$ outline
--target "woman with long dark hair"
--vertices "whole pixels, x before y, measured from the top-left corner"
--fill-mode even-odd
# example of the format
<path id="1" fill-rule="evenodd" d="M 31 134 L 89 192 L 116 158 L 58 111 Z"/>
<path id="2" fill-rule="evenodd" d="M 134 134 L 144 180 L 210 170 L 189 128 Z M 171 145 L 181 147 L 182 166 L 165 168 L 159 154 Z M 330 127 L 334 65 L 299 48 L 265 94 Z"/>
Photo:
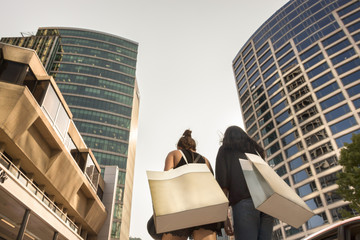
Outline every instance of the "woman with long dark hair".
<path id="1" fill-rule="evenodd" d="M 166 157 L 164 170 L 166 171 L 174 168 L 174 169 L 187 164 L 183 156 L 185 156 L 189 164 L 194 163 L 200 163 L 207 164 L 207 165 L 212 173 L 213 171 L 209 162 L 205 157 L 196 152 L 196 144 L 195 140 L 191 136 L 191 131 L 187 129 L 179 140 L 177 144 L 177 150 L 171 151 Z M 191 235 L 194 240 L 216 240 L 217 223 L 213 223 L 215 224 L 210 224 L 183 229 L 178 230 L 169 232 L 162 235 L 162 240 L 187 240 Z"/>
<path id="2" fill-rule="evenodd" d="M 216 178 L 219 184 L 228 198 L 233 214 L 233 229 L 228 218 L 225 224 L 225 230 L 228 235 L 235 235 L 236 240 L 244 239 L 249 240 L 271 240 L 272 236 L 273 221 L 273 217 L 270 216 L 255 209 L 252 199 L 243 174 L 239 159 L 246 159 L 245 153 L 259 154 L 263 159 L 265 155 L 263 148 L 247 135 L 247 133 L 237 126 L 231 126 L 225 131 L 221 146 L 218 151 L 215 170 L 216 174 Z"/>

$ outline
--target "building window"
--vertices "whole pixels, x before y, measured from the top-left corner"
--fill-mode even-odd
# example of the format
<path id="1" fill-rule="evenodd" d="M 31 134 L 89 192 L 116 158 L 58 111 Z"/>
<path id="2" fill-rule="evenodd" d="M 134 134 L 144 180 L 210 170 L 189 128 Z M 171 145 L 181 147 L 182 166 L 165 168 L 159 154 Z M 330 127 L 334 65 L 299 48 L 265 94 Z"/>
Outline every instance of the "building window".
<path id="1" fill-rule="evenodd" d="M 324 110 L 344 100 L 345 99 L 342 93 L 341 92 L 337 94 L 322 102 L 320 102 L 320 107 L 321 105 L 322 110 Z"/>
<path id="2" fill-rule="evenodd" d="M 287 172 L 285 165 L 284 165 L 282 166 L 275 170 L 275 171 L 280 177 L 288 173 Z"/>
<path id="3" fill-rule="evenodd" d="M 290 95 L 291 101 L 293 102 L 305 95 L 310 92 L 308 86 L 305 86 L 300 89 L 296 91 Z"/>
<path id="4" fill-rule="evenodd" d="M 329 56 L 336 53 L 337 52 L 341 50 L 350 45 L 350 44 L 349 40 L 346 39 L 337 44 L 327 49 L 326 51 Z"/>
<path id="5" fill-rule="evenodd" d="M 342 31 L 341 31 L 337 33 L 322 41 L 322 43 L 324 46 L 325 47 L 331 44 L 345 36 L 345 33 Z"/>
<path id="6" fill-rule="evenodd" d="M 281 82 L 279 82 L 276 84 L 268 90 L 268 96 L 270 96 L 275 92 L 282 87 L 282 86 Z"/>
<path id="7" fill-rule="evenodd" d="M 298 172 L 293 174 L 292 176 L 294 183 L 295 184 L 296 184 L 304 180 L 310 178 L 308 177 L 312 176 L 312 174 L 310 167 L 306 168 Z"/>
<path id="8" fill-rule="evenodd" d="M 252 74 L 257 68 L 257 64 L 255 64 L 247 71 L 247 75 L 248 77 L 252 75 Z"/>
<path id="9" fill-rule="evenodd" d="M 307 158 L 305 154 L 302 155 L 298 157 L 293 160 L 292 159 L 289 163 L 290 170 L 293 170 L 303 165 L 308 162 Z"/>
<path id="10" fill-rule="evenodd" d="M 342 83 L 345 85 L 347 85 L 356 81 L 360 79 L 360 70 L 358 70 L 346 76 L 341 78 Z"/>
<path id="11" fill-rule="evenodd" d="M 303 64 L 305 69 L 308 70 L 306 69 L 310 68 L 318 63 L 325 58 L 324 57 L 321 53 L 317 55 L 311 59 L 307 61 L 307 62 Z"/>
<path id="12" fill-rule="evenodd" d="M 355 22 L 357 23 L 350 25 L 352 26 L 347 27 L 348 31 L 351 33 L 358 30 L 360 27 L 360 22 Z"/>
<path id="13" fill-rule="evenodd" d="M 268 51 L 262 56 L 258 59 L 260 65 L 261 64 L 270 56 L 271 56 L 271 50 Z"/>
<path id="14" fill-rule="evenodd" d="M 283 123 L 283 121 L 287 119 L 289 116 L 290 118 L 290 114 L 291 112 L 289 108 L 288 110 L 284 112 L 275 119 L 275 120 L 278 125 L 282 123 Z"/>
<path id="15" fill-rule="evenodd" d="M 327 86 L 316 92 L 316 95 L 318 99 L 319 99 L 331 93 L 332 93 L 340 87 L 338 86 L 337 82 L 333 82 L 333 83 Z"/>
<path id="16" fill-rule="evenodd" d="M 291 46 L 289 42 L 288 44 L 281 49 L 275 53 L 277 59 L 278 59 L 290 49 L 291 49 Z"/>
<path id="17" fill-rule="evenodd" d="M 284 56 L 284 57 L 279 60 L 278 61 L 279 66 L 281 66 L 285 64 L 287 62 L 296 55 L 293 53 L 295 52 L 291 51 Z"/>
<path id="18" fill-rule="evenodd" d="M 349 16 L 346 17 L 342 19 L 342 20 L 345 25 L 349 23 L 354 21 L 355 20 L 359 19 L 360 17 L 360 11 L 358 11 L 354 13 Z"/>
<path id="19" fill-rule="evenodd" d="M 246 55 L 245 59 L 244 57 L 244 62 L 247 62 L 250 57 L 251 57 L 253 53 L 251 44 L 249 44 L 244 50 L 242 53 L 243 56 Z"/>
<path id="20" fill-rule="evenodd" d="M 282 231 L 281 233 L 281 229 L 282 228 L 278 229 L 272 232 L 272 240 L 283 240 Z"/>
<path id="21" fill-rule="evenodd" d="M 276 66 L 274 64 L 273 66 L 264 73 L 263 72 L 263 77 L 265 80 L 276 70 Z"/>
<path id="22" fill-rule="evenodd" d="M 353 100 L 353 103 L 356 109 L 360 108 L 360 98 Z"/>
<path id="23" fill-rule="evenodd" d="M 244 75 L 244 71 L 245 70 L 241 69 L 241 73 L 240 74 L 236 76 L 236 80 L 238 81 L 238 88 L 242 88 L 240 87 L 245 83 L 246 79 L 246 77 Z M 240 78 L 240 82 L 239 80 Z"/>
<path id="24" fill-rule="evenodd" d="M 305 81 L 305 79 L 302 75 L 301 77 L 297 79 L 287 86 L 287 89 L 290 94 L 293 90 L 294 90 L 299 86 L 303 84 Z"/>
<path id="25" fill-rule="evenodd" d="M 328 65 L 325 61 L 324 63 L 315 68 L 307 73 L 307 74 L 309 78 L 310 79 L 318 75 L 323 72 L 330 67 Z"/>
<path id="26" fill-rule="evenodd" d="M 297 153 L 302 150 L 303 150 L 303 147 L 302 142 L 299 142 L 297 143 L 285 150 L 285 154 L 287 158 L 289 158 Z"/>
<path id="27" fill-rule="evenodd" d="M 244 73 L 244 69 L 239 69 L 241 70 L 239 74 L 236 76 L 236 78 L 237 82 L 240 78 L 241 79 L 238 85 L 240 87 L 244 81 L 245 79 Z"/>
<path id="28" fill-rule="evenodd" d="M 285 96 L 285 94 L 283 90 L 282 90 L 272 98 L 270 100 L 271 105 L 274 105 L 278 101 Z"/>
<path id="29" fill-rule="evenodd" d="M 302 126 L 301 125 L 301 129 L 304 135 L 309 132 L 318 127 L 322 125 L 322 122 L 320 118 L 317 118 L 307 123 Z"/>
<path id="30" fill-rule="evenodd" d="M 252 91 L 261 83 L 260 78 L 259 80 L 258 78 L 259 74 L 259 71 L 256 71 L 249 79 L 249 84 L 251 84 L 257 79 L 258 79 L 258 81 L 250 87 L 251 91 Z"/>
<path id="31" fill-rule="evenodd" d="M 306 201 L 305 202 L 311 210 L 313 210 L 323 206 L 321 199 L 318 195 L 317 197 L 310 199 Z"/>
<path id="32" fill-rule="evenodd" d="M 343 198 L 335 191 L 332 191 L 325 193 L 325 196 L 324 194 L 327 204 L 331 204 L 335 202 L 337 202 L 343 200 Z"/>
<path id="33" fill-rule="evenodd" d="M 272 118 L 270 111 L 269 112 L 265 114 L 262 118 L 259 119 L 259 125 L 260 127 L 264 125 L 268 120 Z"/>
<path id="34" fill-rule="evenodd" d="M 360 65 L 360 58 L 355 58 L 355 59 L 340 66 L 336 68 L 337 73 L 340 75 L 357 67 Z"/>
<path id="35" fill-rule="evenodd" d="M 246 124 L 246 128 L 248 128 L 253 124 L 255 120 L 255 116 L 253 114 L 250 119 L 247 121 L 246 122 L 245 126 Z"/>
<path id="36" fill-rule="evenodd" d="M 285 66 L 281 68 L 281 72 L 284 74 L 285 73 L 297 65 L 298 63 L 297 59 L 296 58 L 294 59 L 290 62 L 285 65 Z"/>
<path id="37" fill-rule="evenodd" d="M 302 227 L 296 228 L 293 227 L 288 225 L 289 226 L 285 226 L 284 228 L 286 237 L 289 237 L 293 235 L 297 234 L 301 232 L 303 232 L 303 228 Z"/>
<path id="38" fill-rule="evenodd" d="M 255 62 L 255 58 L 254 57 L 248 62 L 247 62 L 245 66 L 245 67 L 247 71 L 254 62 Z"/>
<path id="39" fill-rule="evenodd" d="M 343 211 L 350 213 L 353 216 L 359 215 L 358 214 L 355 210 L 351 209 L 349 205 L 345 205 L 347 206 L 337 207 L 339 208 L 330 209 L 330 212 L 332 216 L 334 221 L 340 220 L 344 219 L 345 216 L 343 216 Z"/>
<path id="40" fill-rule="evenodd" d="M 311 83 L 313 88 L 315 89 L 316 88 L 324 84 L 325 83 L 329 82 L 330 80 L 334 78 L 333 74 L 330 72 L 329 72 L 324 75 L 316 79 Z"/>
<path id="41" fill-rule="evenodd" d="M 246 119 L 253 113 L 253 109 L 251 105 L 250 107 L 244 114 L 244 119 Z"/>
<path id="42" fill-rule="evenodd" d="M 242 96 L 240 100 L 241 103 L 244 103 L 245 101 L 250 95 L 249 91 L 246 91 Z"/>
<path id="43" fill-rule="evenodd" d="M 357 125 L 357 122 L 353 116 L 332 125 L 331 124 L 330 128 L 333 134 L 335 134 L 351 127 Z"/>
<path id="44" fill-rule="evenodd" d="M 308 183 L 297 188 L 296 189 L 297 194 L 301 197 L 303 197 L 310 194 L 311 193 L 315 191 L 317 191 L 316 185 L 314 181 L 313 181 L 309 183 Z"/>
<path id="45" fill-rule="evenodd" d="M 257 90 L 252 93 L 253 99 L 254 100 L 260 95 L 264 92 L 264 89 L 261 85 L 261 87 L 257 89 Z"/>
<path id="46" fill-rule="evenodd" d="M 301 123 L 305 121 L 318 113 L 316 106 L 310 108 L 309 109 L 302 113 L 298 115 L 297 114 L 297 118 L 299 122 L 300 123 Z"/>
<path id="47" fill-rule="evenodd" d="M 279 149 L 280 151 L 280 146 L 278 142 L 276 142 L 276 143 L 269 147 L 266 151 L 266 156 L 269 157 L 273 154 L 277 152 Z"/>
<path id="48" fill-rule="evenodd" d="M 260 98 L 256 101 L 255 101 L 254 105 L 256 109 L 257 108 L 266 100 L 266 97 L 264 93 L 261 97 L 258 97 Z"/>
<path id="49" fill-rule="evenodd" d="M 262 136 L 266 135 L 268 133 L 272 130 L 274 129 L 274 125 L 272 121 L 266 125 L 262 130 L 261 128 L 261 132 Z"/>
<path id="50" fill-rule="evenodd" d="M 317 45 L 315 45 L 315 46 L 311 48 L 305 52 L 300 55 L 300 57 L 302 61 L 308 58 L 317 52 L 320 51 L 320 47 Z"/>
<path id="51" fill-rule="evenodd" d="M 306 225 L 308 230 L 315 228 L 319 226 L 321 226 L 327 223 L 328 221 L 325 213 L 323 212 L 321 213 L 316 215 L 311 218 L 307 221 Z"/>
<path id="52" fill-rule="evenodd" d="M 257 117 L 261 116 L 262 114 L 266 112 L 269 108 L 267 101 L 265 104 L 264 104 L 256 111 Z"/>
<path id="53" fill-rule="evenodd" d="M 254 126 L 248 130 L 248 133 L 250 136 L 255 133 L 257 129 L 257 125 L 255 123 Z"/>
<path id="54" fill-rule="evenodd" d="M 268 87 L 272 85 L 278 78 L 279 80 L 279 76 L 277 72 L 276 74 L 275 74 L 271 77 L 265 82 L 266 87 Z"/>
<path id="55" fill-rule="evenodd" d="M 308 147 L 317 143 L 318 142 L 319 142 L 327 138 L 328 138 L 328 136 L 325 130 L 323 129 L 324 130 L 320 130 L 320 131 L 313 134 L 305 138 L 305 141 Z"/>
<path id="56" fill-rule="evenodd" d="M 240 64 L 237 68 L 236 66 L 238 65 L 239 61 L 241 61 L 241 58 L 240 57 L 234 65 L 233 64 L 234 69 L 236 67 L 235 71 L 235 75 L 237 75 L 238 74 L 241 69 L 242 71 L 243 65 L 241 62 Z"/>
<path id="57" fill-rule="evenodd" d="M 350 112 L 350 109 L 348 105 L 346 104 L 335 109 L 330 112 L 326 113 L 325 116 L 326 120 L 329 122 L 335 119 L 345 115 L 346 113 Z"/>
<path id="58" fill-rule="evenodd" d="M 329 169 L 333 167 L 338 165 L 338 160 L 336 156 L 335 155 L 320 161 L 314 164 L 314 167 L 316 171 L 316 173 L 320 173 Z"/>
<path id="59" fill-rule="evenodd" d="M 298 132 L 297 131 L 296 129 L 295 131 L 289 134 L 283 138 L 282 138 L 281 142 L 282 141 L 283 146 L 285 146 L 296 140 L 299 136 Z"/>
<path id="60" fill-rule="evenodd" d="M 277 165 L 281 163 L 282 161 L 283 163 L 283 158 L 281 154 L 279 154 L 273 158 L 272 159 L 268 161 L 269 166 L 271 166 L 273 168 Z"/>
<path id="61" fill-rule="evenodd" d="M 329 152 L 333 151 L 333 148 L 330 142 L 323 144 L 317 147 L 316 148 L 309 151 L 310 155 L 312 160 L 314 160 L 319 157 Z"/>
<path id="62" fill-rule="evenodd" d="M 355 55 L 356 54 L 353 48 L 350 48 L 350 49 L 340 54 L 335 57 L 332 58 L 331 61 L 333 65 L 335 65 Z"/>
<path id="63" fill-rule="evenodd" d="M 272 57 L 270 58 L 260 67 L 262 72 L 266 70 L 274 61 L 274 60 Z"/>
<path id="64" fill-rule="evenodd" d="M 242 89 L 241 88 L 239 93 L 241 97 L 245 91 L 245 90 L 249 89 L 247 88 L 247 84 L 245 84 Z"/>
<path id="65" fill-rule="evenodd" d="M 346 7 L 339 11 L 338 10 L 338 15 L 341 16 L 342 16 L 354 10 L 359 8 L 360 6 L 360 1 L 359 3 L 358 1 Z"/>
<path id="66" fill-rule="evenodd" d="M 258 50 L 256 54 L 257 54 L 258 58 L 261 54 L 262 56 L 262 52 L 263 54 L 269 47 L 268 43 L 267 42 L 262 48 Z"/>
<path id="67" fill-rule="evenodd" d="M 288 103 L 286 99 L 284 100 L 279 104 L 277 106 L 273 107 L 273 111 L 274 115 L 275 115 L 284 109 L 288 106 Z"/>
<path id="68" fill-rule="evenodd" d="M 356 134 L 360 133 L 360 130 L 356 130 L 340 137 L 335 139 L 336 142 L 338 146 L 338 148 L 340 148 L 344 146 L 344 143 L 350 143 L 353 141 L 351 140 L 352 134 Z"/>
<path id="69" fill-rule="evenodd" d="M 340 170 L 339 172 L 335 172 L 320 178 L 319 177 L 319 181 L 320 183 L 322 188 L 325 188 L 332 185 L 336 184 L 337 176 L 338 173 L 341 172 Z"/>
<path id="70" fill-rule="evenodd" d="M 250 99 L 248 99 L 242 106 L 242 111 L 244 111 L 249 107 L 251 103 Z"/>
<path id="71" fill-rule="evenodd" d="M 277 137 L 276 131 L 273 132 L 267 137 L 263 140 L 264 147 L 265 147 L 278 138 Z"/>
<path id="72" fill-rule="evenodd" d="M 281 135 L 282 135 L 294 127 L 295 127 L 295 124 L 293 120 L 291 120 L 285 124 L 278 129 L 280 134 Z"/>
<path id="73" fill-rule="evenodd" d="M 360 84 L 357 85 L 348 89 L 347 90 L 348 93 L 350 97 L 354 96 L 360 93 Z"/>
<path id="74" fill-rule="evenodd" d="M 297 103 L 293 105 L 295 112 L 299 111 L 305 108 L 314 102 L 311 96 L 309 96 L 305 98 Z"/>

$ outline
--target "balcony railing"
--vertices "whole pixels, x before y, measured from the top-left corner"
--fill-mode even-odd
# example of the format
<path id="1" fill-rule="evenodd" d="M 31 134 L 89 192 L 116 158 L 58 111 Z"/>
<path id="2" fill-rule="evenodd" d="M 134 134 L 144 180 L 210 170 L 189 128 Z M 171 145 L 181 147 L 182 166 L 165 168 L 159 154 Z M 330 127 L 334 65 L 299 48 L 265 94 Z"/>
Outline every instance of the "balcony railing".
<path id="1" fill-rule="evenodd" d="M 44 192 L 39 189 L 31 180 L 26 177 L 26 175 L 19 170 L 4 154 L 0 152 L 0 164 L 4 167 L 11 172 L 11 174 L 29 190 L 52 211 L 68 226 L 74 231 L 78 234 L 79 232 L 79 227 L 72 221 L 70 219 L 63 211 L 58 208 L 58 206 L 46 196 Z"/>

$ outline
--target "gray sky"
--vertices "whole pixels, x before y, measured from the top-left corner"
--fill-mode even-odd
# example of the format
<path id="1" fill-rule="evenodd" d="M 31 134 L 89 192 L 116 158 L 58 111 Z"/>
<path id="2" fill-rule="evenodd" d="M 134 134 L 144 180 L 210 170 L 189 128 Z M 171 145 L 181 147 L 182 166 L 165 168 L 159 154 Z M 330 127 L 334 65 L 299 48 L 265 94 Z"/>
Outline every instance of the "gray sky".
<path id="1" fill-rule="evenodd" d="M 284 0 L 151 0 L 107 0 L 103 1 L 87 0 L 77 0 L 47 1 L 43 0 L 25 1 L 15 1 L 5 0 L 1 18 L 7 20 L 0 25 L 0 37 L 20 36 L 20 32 L 36 32 L 38 27 L 57 26 L 91 29 L 116 35 L 138 42 L 139 46 L 137 68 L 137 78 L 140 90 L 140 111 L 131 224 L 130 235 L 145 240 L 151 239 L 146 230 L 147 219 L 152 215 L 151 199 L 146 176 L 146 170 L 163 170 L 166 153 L 175 149 L 175 145 L 185 129 L 190 128 L 198 145 L 198 152 L 207 157 L 214 166 L 221 135 L 229 125 L 243 125 L 231 64 L 235 56 L 242 46 L 264 21 L 288 1 Z"/>

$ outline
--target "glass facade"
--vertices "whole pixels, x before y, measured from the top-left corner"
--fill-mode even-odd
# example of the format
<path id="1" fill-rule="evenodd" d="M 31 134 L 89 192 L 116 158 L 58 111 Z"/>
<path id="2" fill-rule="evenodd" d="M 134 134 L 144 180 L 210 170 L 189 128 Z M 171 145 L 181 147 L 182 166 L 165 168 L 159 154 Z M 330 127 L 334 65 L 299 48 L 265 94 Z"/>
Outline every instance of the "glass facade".
<path id="1" fill-rule="evenodd" d="M 67 28 L 39 28 L 35 36 L 15 38 L 1 38 L 2 42 L 34 49 L 37 53 L 48 72 L 55 80 L 72 112 L 74 121 L 86 144 L 92 151 L 99 165 L 117 165 L 119 169 L 119 178 L 117 182 L 117 186 L 111 234 L 111 239 L 128 238 L 129 229 L 122 229 L 122 221 L 126 221 L 125 227 L 128 228 L 130 224 L 130 210 L 123 211 L 125 203 L 131 206 L 131 202 L 124 202 L 124 198 L 131 201 L 131 190 L 126 191 L 126 171 L 133 171 L 134 164 L 127 161 L 134 161 L 134 156 L 129 156 L 135 152 L 130 150 L 130 134 L 137 126 L 137 114 L 133 112 L 138 110 L 138 92 L 135 78 L 138 43 L 129 40 L 105 33 L 90 30 Z M 128 189 L 132 189 L 132 179 L 130 179 L 131 185 Z M 123 215 L 126 211 L 127 216 Z"/>
<path id="2" fill-rule="evenodd" d="M 347 209 L 348 205 L 336 193 L 336 173 L 342 169 L 338 164 L 339 153 L 345 142 L 350 142 L 351 134 L 360 132 L 360 28 L 360 2 L 353 0 L 309 0 L 305 1 L 291 0 L 275 13 L 257 30 L 240 50 L 233 61 L 233 69 L 245 127 L 248 134 L 264 147 L 269 165 L 289 184 L 316 214 L 298 229 L 294 229 L 279 220 L 274 228 L 273 239 L 300 239 L 339 219 L 337 209 Z"/>

